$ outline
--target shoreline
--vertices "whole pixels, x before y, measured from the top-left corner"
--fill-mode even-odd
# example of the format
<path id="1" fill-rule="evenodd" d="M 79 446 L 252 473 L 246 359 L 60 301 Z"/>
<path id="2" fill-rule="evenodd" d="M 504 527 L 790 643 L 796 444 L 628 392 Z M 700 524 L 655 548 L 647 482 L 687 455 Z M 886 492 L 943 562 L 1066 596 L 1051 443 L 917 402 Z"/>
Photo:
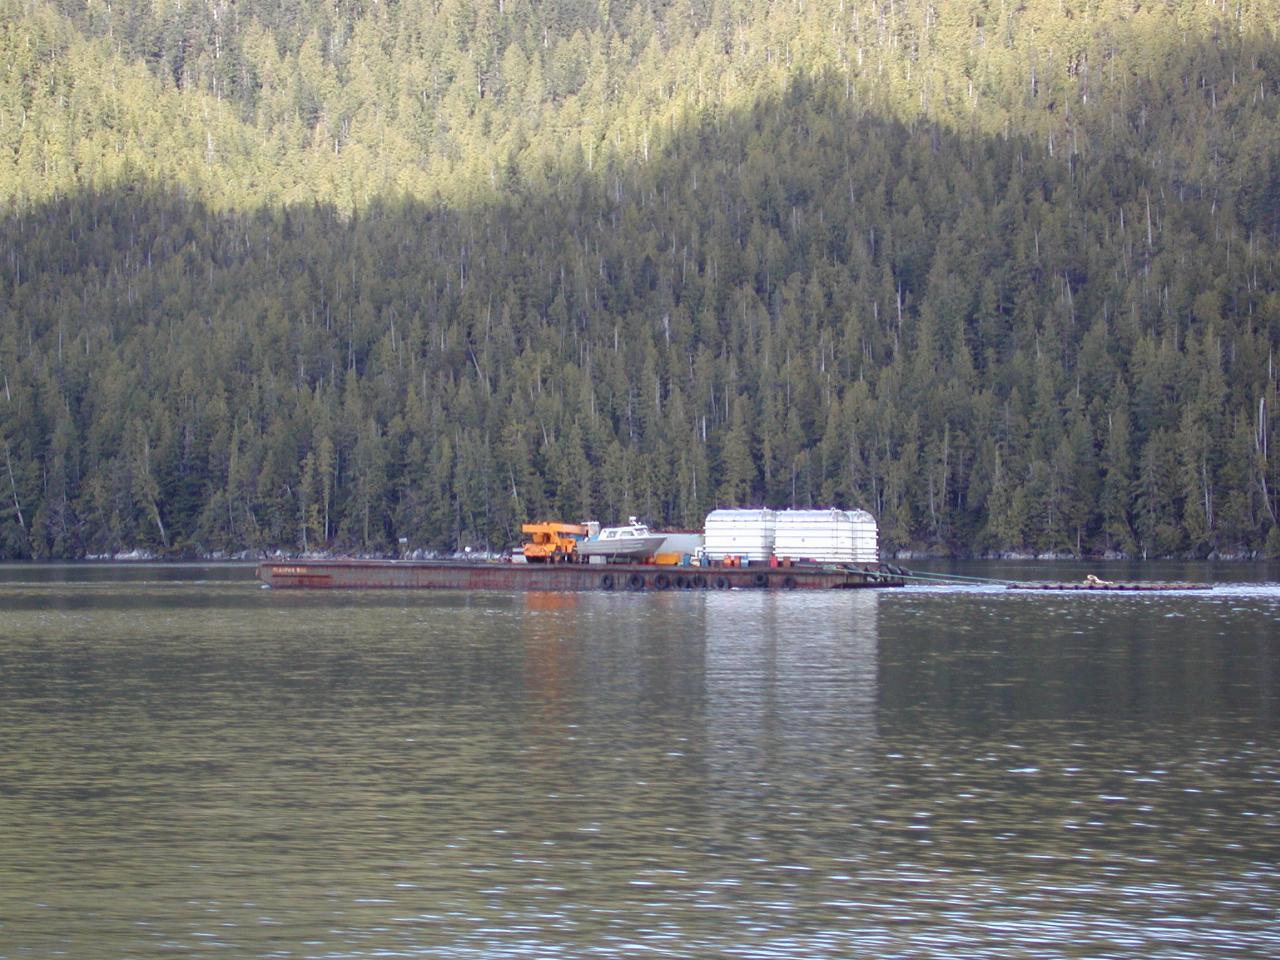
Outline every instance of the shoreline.
<path id="1" fill-rule="evenodd" d="M 177 564 L 259 563 L 265 561 L 302 560 L 313 561 L 336 560 L 473 561 L 503 560 L 511 557 L 510 552 L 475 551 L 451 553 L 415 549 L 400 555 L 383 552 L 249 550 L 226 553 L 219 551 L 206 554 L 172 554 L 136 549 L 112 554 L 96 554 L 67 558 L 15 558 L 0 560 L 3 564 L 133 564 L 154 563 Z M 1145 557 L 1114 553 L 1080 556 L 1067 554 L 1008 551 L 998 553 L 957 555 L 905 549 L 882 554 L 882 561 L 898 563 L 917 561 L 926 562 L 988 563 L 1009 562 L 1042 564 L 1085 563 L 1231 563 L 1264 564 L 1280 562 L 1280 558 L 1269 558 L 1259 551 L 1215 552 L 1204 556 L 1180 555 Z"/>

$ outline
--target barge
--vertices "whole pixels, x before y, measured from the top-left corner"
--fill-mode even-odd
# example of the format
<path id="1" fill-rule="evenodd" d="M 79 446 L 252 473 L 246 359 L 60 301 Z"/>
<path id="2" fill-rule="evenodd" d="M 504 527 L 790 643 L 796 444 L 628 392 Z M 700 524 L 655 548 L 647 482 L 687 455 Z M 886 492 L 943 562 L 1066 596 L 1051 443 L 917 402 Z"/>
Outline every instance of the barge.
<path id="1" fill-rule="evenodd" d="M 370 588 L 555 591 L 652 591 L 845 589 L 905 586 L 906 570 L 879 562 L 874 519 L 860 510 L 852 513 L 834 509 L 818 511 L 715 510 L 707 517 L 705 533 L 655 533 L 632 517 L 623 527 L 601 528 L 597 523 L 532 522 L 521 525 L 527 542 L 518 549 L 519 561 L 287 560 L 260 562 L 256 576 L 267 586 L 292 589 L 366 589 Z M 780 552 L 773 549 L 779 516 L 790 548 Z"/>
<path id="2" fill-rule="evenodd" d="M 290 589 L 365 589 L 369 588 L 558 591 L 653 591 L 846 589 L 903 586 L 905 582 L 897 568 L 881 564 L 822 565 L 814 564 L 720 566 L 657 565 L 650 563 L 526 563 L 495 561 L 449 561 L 345 560 L 263 561 L 257 566 L 257 576 L 268 587 Z"/>

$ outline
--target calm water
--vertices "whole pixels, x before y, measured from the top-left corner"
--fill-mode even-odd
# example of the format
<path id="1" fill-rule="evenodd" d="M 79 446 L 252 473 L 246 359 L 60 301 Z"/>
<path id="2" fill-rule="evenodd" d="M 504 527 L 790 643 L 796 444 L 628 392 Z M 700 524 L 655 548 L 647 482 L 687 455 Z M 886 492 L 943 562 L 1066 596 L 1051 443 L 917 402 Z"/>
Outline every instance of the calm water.
<path id="1" fill-rule="evenodd" d="M 1234 580 L 1209 594 L 1043 595 L 976 587 L 826 594 L 546 595 L 393 593 L 297 594 L 260 590 L 245 567 L 0 567 L 0 957 L 851 957 L 1277 957 L 1280 941 L 1280 587 L 1276 568 L 1171 568 L 1146 575 Z M 967 573 L 1056 578 L 1078 570 L 968 566 Z"/>

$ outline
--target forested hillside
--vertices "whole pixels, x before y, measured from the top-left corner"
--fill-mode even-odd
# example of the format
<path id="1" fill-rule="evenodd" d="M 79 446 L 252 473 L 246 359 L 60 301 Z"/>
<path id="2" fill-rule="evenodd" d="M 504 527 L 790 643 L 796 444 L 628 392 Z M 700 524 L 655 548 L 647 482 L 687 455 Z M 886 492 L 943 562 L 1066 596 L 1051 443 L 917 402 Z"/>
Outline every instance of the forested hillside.
<path id="1" fill-rule="evenodd" d="M 808 0 L 594 0 L 0 0 L 0 557 L 74 557 L 140 548 L 175 555 L 261 549 L 378 551 L 512 546 L 524 518 L 645 518 L 656 525 L 697 526 L 713 505 L 847 505 L 874 512 L 887 548 L 956 553 L 1280 554 L 1280 395 L 1280 2 Z"/>

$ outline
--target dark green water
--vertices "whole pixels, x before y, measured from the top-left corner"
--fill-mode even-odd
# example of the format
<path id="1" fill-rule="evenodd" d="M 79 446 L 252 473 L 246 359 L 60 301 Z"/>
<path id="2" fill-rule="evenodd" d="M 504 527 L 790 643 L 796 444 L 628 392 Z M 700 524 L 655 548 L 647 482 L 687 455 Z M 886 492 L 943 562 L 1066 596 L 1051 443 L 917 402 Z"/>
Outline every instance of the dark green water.
<path id="1" fill-rule="evenodd" d="M 259 589 L 247 567 L 0 567 L 0 957 L 1065 957 L 1276 957 L 1280 947 L 1280 590 L 1273 569 L 1229 568 L 1232 584 L 1206 594 L 1106 595 L 1023 594 L 985 588 L 810 594 L 531 595 L 426 593 L 293 594 Z M 1056 578 L 1074 570 L 967 566 L 965 572 Z M 1205 567 L 1158 571 L 1155 576 L 1224 577 Z"/>

